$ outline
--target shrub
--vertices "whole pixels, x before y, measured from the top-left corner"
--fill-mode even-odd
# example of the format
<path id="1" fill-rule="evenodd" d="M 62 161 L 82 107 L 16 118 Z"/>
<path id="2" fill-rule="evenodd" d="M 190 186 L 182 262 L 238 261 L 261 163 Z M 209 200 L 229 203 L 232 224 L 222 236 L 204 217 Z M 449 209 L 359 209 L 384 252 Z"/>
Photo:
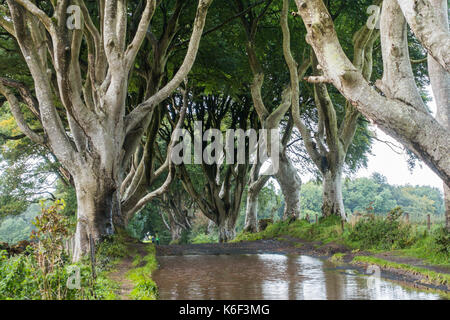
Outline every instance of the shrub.
<path id="1" fill-rule="evenodd" d="M 450 255 L 450 234 L 445 227 L 441 227 L 433 232 L 431 238 L 431 243 L 434 251 L 439 254 Z"/>
<path id="2" fill-rule="evenodd" d="M 196 244 L 207 243 L 214 243 L 218 241 L 217 237 L 212 236 L 212 235 L 205 234 L 201 233 L 203 234 L 198 234 L 193 237 L 190 241 L 190 243 Z"/>
<path id="3" fill-rule="evenodd" d="M 107 280 L 103 274 L 99 274 L 96 279 L 92 279 L 92 270 L 88 263 L 71 264 L 67 253 L 64 248 L 63 242 L 70 234 L 71 224 L 61 212 L 65 203 L 58 201 L 48 207 L 42 207 L 42 214 L 36 218 L 35 224 L 37 228 L 32 237 L 35 241 L 32 246 L 28 246 L 25 253 L 8 258 L 6 251 L 0 251 L 0 299 L 28 300 L 33 299 L 60 300 L 65 299 L 114 299 L 114 286 L 112 282 Z M 74 273 L 72 272 L 74 267 L 79 268 L 80 279 L 80 289 L 69 289 L 67 285 L 68 281 Z"/>
<path id="4" fill-rule="evenodd" d="M 105 237 L 103 241 L 97 246 L 96 251 L 96 266 L 102 270 L 108 270 L 112 266 L 114 262 L 121 258 L 125 257 L 128 253 L 126 245 L 124 244 L 124 240 L 122 236 L 116 234 L 112 236 Z"/>
<path id="5" fill-rule="evenodd" d="M 372 214 L 366 214 L 358 221 L 352 229 L 349 235 L 349 240 L 351 241 L 358 242 L 361 249 L 382 249 L 387 250 L 404 248 L 410 245 L 414 242 L 411 231 L 411 226 L 400 221 L 403 212 L 401 208 L 397 207 L 388 213 L 388 214 L 385 218 L 376 216 Z"/>

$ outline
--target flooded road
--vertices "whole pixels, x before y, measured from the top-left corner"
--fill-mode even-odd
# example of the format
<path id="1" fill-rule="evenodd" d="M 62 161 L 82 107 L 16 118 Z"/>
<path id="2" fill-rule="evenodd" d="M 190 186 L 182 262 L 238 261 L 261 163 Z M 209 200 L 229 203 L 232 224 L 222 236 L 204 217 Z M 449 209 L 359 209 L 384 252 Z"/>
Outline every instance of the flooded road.
<path id="1" fill-rule="evenodd" d="M 439 294 L 411 289 L 390 281 L 360 274 L 352 268 L 338 268 L 330 262 L 302 255 L 260 254 L 253 255 L 202 255 L 180 256 L 158 256 L 160 268 L 152 275 L 159 288 L 160 299 L 167 300 L 173 299 L 198 300 L 220 300 L 224 299 L 237 300 L 245 299 L 252 300 L 304 300 L 317 299 L 321 300 L 358 299 L 369 300 L 385 299 L 394 300 L 398 299 L 405 300 L 418 299 L 422 300 L 433 299 L 441 299 Z"/>

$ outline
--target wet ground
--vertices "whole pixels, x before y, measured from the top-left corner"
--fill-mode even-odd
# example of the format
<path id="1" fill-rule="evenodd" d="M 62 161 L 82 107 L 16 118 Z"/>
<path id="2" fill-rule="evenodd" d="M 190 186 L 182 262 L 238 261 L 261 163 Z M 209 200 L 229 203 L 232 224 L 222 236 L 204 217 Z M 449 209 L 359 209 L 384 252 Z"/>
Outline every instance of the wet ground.
<path id="1" fill-rule="evenodd" d="M 196 250 L 210 250 L 210 252 L 218 252 L 210 246 L 205 245 L 189 249 L 189 254 L 183 255 L 158 256 L 160 266 L 158 270 L 154 272 L 153 277 L 159 288 L 160 299 L 208 300 L 239 299 L 253 300 L 278 299 L 290 300 L 329 299 L 333 300 L 348 299 L 361 299 L 418 300 L 439 299 L 443 298 L 439 294 L 406 287 L 385 279 L 365 275 L 356 268 L 348 266 L 338 266 L 322 258 L 293 254 L 283 254 L 279 251 L 281 245 L 271 242 L 265 244 L 278 254 L 242 254 L 242 251 L 250 250 L 255 244 L 227 247 L 228 254 L 210 255 L 189 255 Z M 160 254 L 170 249 L 162 247 L 158 249 Z M 180 248 L 173 248 L 172 253 L 180 253 Z"/>
<path id="2" fill-rule="evenodd" d="M 441 273 L 450 273 L 449 269 L 445 267 L 426 265 L 420 259 L 403 257 L 399 257 L 392 253 L 386 253 L 375 255 L 368 252 L 359 251 L 355 254 L 348 248 L 340 244 L 332 243 L 324 245 L 319 242 L 310 242 L 299 239 L 287 237 L 283 237 L 276 240 L 261 240 L 249 242 L 231 243 L 218 243 L 157 246 L 157 255 L 161 265 L 162 270 L 168 270 L 172 268 L 164 269 L 170 261 L 178 261 L 181 265 L 186 260 L 180 259 L 170 259 L 165 257 L 182 256 L 211 256 L 203 259 L 211 259 L 211 262 L 220 257 L 247 255 L 266 255 L 268 254 L 286 256 L 308 256 L 313 258 L 317 258 L 324 263 L 330 263 L 326 260 L 336 253 L 343 253 L 343 265 L 346 265 L 348 271 L 351 269 L 361 274 L 365 273 L 367 266 L 363 265 L 357 266 L 347 264 L 357 255 L 368 255 L 378 257 L 390 261 L 418 266 Z M 399 282 L 413 288 L 426 289 L 437 289 L 449 293 L 450 291 L 448 287 L 444 285 L 438 285 L 427 283 L 422 275 L 398 269 L 385 268 L 381 270 L 381 277 L 386 280 Z M 204 258 L 199 258 L 190 261 L 194 264 Z M 241 264 L 240 268 L 245 271 L 246 269 L 245 264 Z M 340 266 L 333 265 L 336 270 L 344 268 Z M 229 269 L 230 275 L 234 269 Z M 181 272 L 178 267 L 176 272 Z M 253 268 L 249 267 L 250 273 Z M 225 261 L 232 261 L 232 258 Z M 200 262 L 199 268 L 203 265 Z"/>

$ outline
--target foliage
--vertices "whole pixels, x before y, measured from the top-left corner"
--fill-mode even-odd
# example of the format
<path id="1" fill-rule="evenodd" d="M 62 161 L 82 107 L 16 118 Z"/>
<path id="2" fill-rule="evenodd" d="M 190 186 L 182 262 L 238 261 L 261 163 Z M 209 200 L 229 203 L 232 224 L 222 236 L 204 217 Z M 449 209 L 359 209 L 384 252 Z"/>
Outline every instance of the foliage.
<path id="1" fill-rule="evenodd" d="M 388 250 L 393 249 L 401 249 L 411 245 L 415 239 L 412 236 L 410 224 L 402 223 L 400 220 L 403 214 L 401 207 L 397 207 L 389 212 L 385 218 L 381 217 L 377 217 L 370 213 L 363 216 L 352 229 L 349 235 L 349 240 L 358 243 L 360 249 L 367 249 L 371 248 Z"/>
<path id="2" fill-rule="evenodd" d="M 434 245 L 434 250 L 438 253 L 440 253 L 450 255 L 450 233 L 446 228 L 442 227 L 435 231 L 433 235 L 432 236 L 432 241 Z"/>
<path id="3" fill-rule="evenodd" d="M 92 268 L 86 260 L 74 265 L 70 263 L 69 256 L 65 250 L 63 242 L 70 234 L 72 228 L 69 219 L 61 213 L 63 202 L 58 201 L 48 206 L 42 206 L 42 214 L 35 219 L 36 230 L 33 234 L 34 243 L 28 247 L 24 254 L 8 257 L 5 252 L 0 253 L 0 272 L 2 276 L 0 280 L 0 299 L 44 299 L 48 300 L 77 299 L 114 299 L 115 284 L 108 280 L 103 272 L 99 272 L 94 280 L 92 276 Z M 74 268 L 79 268 L 80 274 L 80 289 L 69 289 L 67 285 L 68 281 L 74 274 Z"/>
<path id="4" fill-rule="evenodd" d="M 124 237 L 118 233 L 114 235 L 103 239 L 103 241 L 96 247 L 96 267 L 106 271 L 107 271 L 122 258 L 126 257 L 128 253 L 127 246 L 126 248 Z"/>
<path id="5" fill-rule="evenodd" d="M 439 227 L 434 230 L 429 236 L 426 231 L 422 232 L 420 231 L 416 231 L 416 235 L 417 239 L 416 243 L 411 247 L 401 251 L 401 253 L 405 255 L 419 258 L 424 259 L 434 264 L 444 265 L 448 265 L 450 260 L 450 236 L 448 231 L 443 227 Z"/>
<path id="6" fill-rule="evenodd" d="M 211 235 L 200 233 L 202 234 L 197 234 L 197 235 L 190 239 L 190 243 L 196 244 L 207 243 L 217 243 L 218 239 L 218 236 L 216 235 Z"/>
<path id="7" fill-rule="evenodd" d="M 38 204 L 31 204 L 23 213 L 19 215 L 11 216 L 4 218 L 0 223 L 0 242 L 5 242 L 10 244 L 14 244 L 20 241 L 26 240 L 30 240 L 31 233 L 36 227 L 31 223 L 39 213 L 40 211 Z"/>
<path id="8" fill-rule="evenodd" d="M 400 222 L 401 209 L 397 208 L 387 214 L 385 218 L 375 215 L 370 211 L 353 227 L 351 223 L 345 223 L 343 227 L 339 217 L 333 216 L 319 219 L 319 223 L 311 223 L 303 219 L 292 222 L 283 221 L 269 225 L 266 230 L 258 233 L 240 233 L 233 242 L 250 241 L 265 239 L 282 239 L 287 236 L 315 242 L 320 241 L 323 245 L 332 242 L 344 245 L 352 249 L 364 249 L 373 251 L 392 250 L 401 254 L 422 259 L 430 263 L 449 266 L 450 257 L 449 248 L 449 235 L 445 228 L 437 228 L 430 234 L 418 227 Z"/>
<path id="9" fill-rule="evenodd" d="M 430 214 L 434 220 L 444 220 L 444 206 L 442 193 L 436 188 L 425 186 L 394 186 L 387 183 L 386 177 L 378 173 L 374 173 L 370 178 L 359 178 L 352 180 L 345 180 L 343 184 L 343 197 L 346 210 L 349 215 L 360 213 L 365 211 L 369 206 L 373 206 L 373 212 L 378 215 L 382 215 L 396 207 L 401 206 L 404 212 L 409 213 L 410 220 L 414 222 L 422 222 L 426 220 L 426 215 Z M 311 217 L 315 215 L 321 215 L 322 195 L 322 186 L 311 181 L 302 185 L 301 194 L 302 218 L 307 214 Z"/>
<path id="10" fill-rule="evenodd" d="M 64 240 L 69 238 L 71 226 L 67 218 L 59 213 L 64 207 L 64 202 L 58 200 L 47 208 L 42 201 L 42 214 L 35 218 L 34 224 L 37 229 L 32 231 L 31 239 L 36 241 L 33 245 L 34 249 L 33 252 L 37 266 L 42 276 L 42 280 L 39 285 L 40 292 L 43 299 L 48 300 L 56 299 L 61 300 L 68 294 L 64 291 L 66 278 L 64 265 L 68 261 L 69 256 L 64 247 Z"/>
<path id="11" fill-rule="evenodd" d="M 171 236 L 170 231 L 166 228 L 164 223 L 158 211 L 160 208 L 152 202 L 145 207 L 142 211 L 134 215 L 130 221 L 127 227 L 127 231 L 130 236 L 136 239 L 142 240 L 145 236 L 148 231 L 153 235 L 157 232 L 160 238 L 160 244 L 169 244 L 171 240 Z"/>

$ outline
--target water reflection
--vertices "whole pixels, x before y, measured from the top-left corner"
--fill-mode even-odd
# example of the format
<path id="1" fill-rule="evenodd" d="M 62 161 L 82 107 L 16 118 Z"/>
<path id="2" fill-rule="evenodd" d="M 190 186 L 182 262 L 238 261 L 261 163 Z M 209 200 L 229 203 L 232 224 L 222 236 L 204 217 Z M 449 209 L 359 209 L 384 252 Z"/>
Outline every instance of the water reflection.
<path id="1" fill-rule="evenodd" d="M 424 292 L 403 287 L 395 283 L 382 279 L 374 280 L 370 286 L 369 277 L 357 274 L 353 269 L 338 269 L 330 262 L 307 256 L 298 256 L 261 254 L 259 255 L 232 255 L 159 257 L 160 267 L 154 274 L 154 278 L 159 288 L 161 299 L 185 299 L 200 300 L 213 299 L 217 300 L 230 299 L 244 299 L 253 300 L 276 299 L 303 300 L 314 299 L 318 300 L 327 299 L 331 300 L 350 299 L 400 299 L 404 300 L 415 299 L 441 299 L 438 294 Z"/>

